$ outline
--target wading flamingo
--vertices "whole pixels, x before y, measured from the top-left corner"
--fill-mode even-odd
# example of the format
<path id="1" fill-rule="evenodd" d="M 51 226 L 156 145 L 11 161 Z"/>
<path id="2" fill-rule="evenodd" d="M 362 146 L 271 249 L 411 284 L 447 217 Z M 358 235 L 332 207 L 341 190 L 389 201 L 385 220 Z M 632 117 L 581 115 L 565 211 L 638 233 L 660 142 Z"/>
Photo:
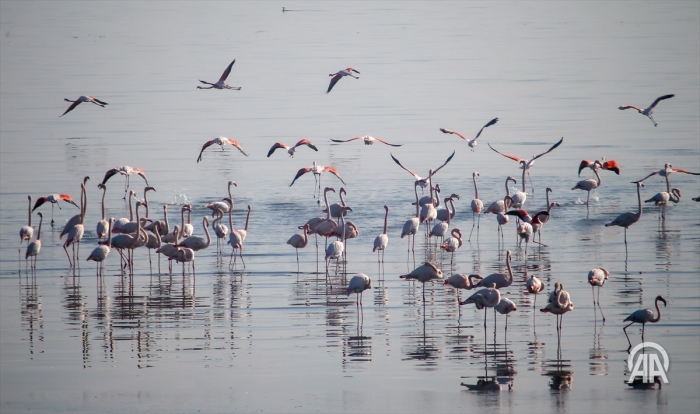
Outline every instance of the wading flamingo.
<path id="1" fill-rule="evenodd" d="M 112 224 L 108 223 L 106 219 L 105 212 L 105 205 L 106 185 L 99 183 L 97 187 L 103 190 L 101 205 L 101 220 L 97 223 L 96 228 L 96 233 L 98 240 L 103 239 L 107 234 L 110 229 L 111 231 Z"/>
<path id="2" fill-rule="evenodd" d="M 363 291 L 371 288 L 371 278 L 365 274 L 361 273 L 357 275 L 353 276 L 349 282 L 346 292 L 348 296 L 352 293 L 356 293 L 357 295 L 356 305 L 359 307 L 362 306 L 362 295 Z"/>
<path id="3" fill-rule="evenodd" d="M 460 305 L 471 304 L 475 304 L 476 308 L 479 310 L 487 308 L 495 308 L 499 303 L 501 298 L 499 290 L 493 287 L 484 287 L 473 294 L 464 301 L 459 303 Z M 487 313 L 484 309 L 484 326 L 486 329 L 486 321 Z"/>
<path id="4" fill-rule="evenodd" d="M 600 305 L 600 289 L 605 283 L 609 277 L 610 274 L 608 270 L 604 268 L 596 268 L 589 271 L 587 278 L 588 283 L 591 285 L 592 289 L 593 298 L 594 312 L 595 312 L 596 301 L 595 292 L 594 293 L 595 287 L 598 287 L 598 293 L 597 304 L 601 314 L 604 324 L 605 318 L 602 309 Z"/>
<path id="5" fill-rule="evenodd" d="M 483 287 L 492 286 L 497 289 L 505 288 L 510 286 L 513 282 L 513 274 L 511 264 L 512 255 L 510 250 L 508 250 L 506 256 L 506 265 L 508 274 L 496 273 L 491 274 L 483 278 L 479 274 L 469 276 L 478 279 L 482 279 L 475 285 L 478 287 Z"/>
<path id="6" fill-rule="evenodd" d="M 666 208 L 669 202 L 678 203 L 681 197 L 681 193 L 679 189 L 673 188 L 670 194 L 667 192 L 662 192 L 658 193 L 653 197 L 644 202 L 654 202 L 656 206 L 661 206 L 660 211 L 660 219 L 665 219 L 665 214 Z"/>
<path id="7" fill-rule="evenodd" d="M 656 128 L 657 124 L 652 115 L 654 109 L 658 103 L 662 100 L 669 99 L 675 96 L 673 93 L 668 95 L 660 96 L 647 108 L 642 108 L 632 105 L 626 104 L 628 105 L 623 105 L 618 107 L 619 110 L 634 109 L 639 113 L 648 117 Z"/>
<path id="8" fill-rule="evenodd" d="M 108 229 L 107 239 L 108 243 L 107 245 L 99 245 L 93 249 L 93 250 L 87 258 L 86 261 L 91 261 L 91 260 L 96 262 L 96 270 L 97 276 L 103 275 L 103 267 L 104 261 L 110 253 L 111 249 L 112 224 L 115 220 L 114 218 L 110 218 L 107 229 Z"/>
<path id="9" fill-rule="evenodd" d="M 299 262 L 298 249 L 307 247 L 308 241 L 308 235 L 310 231 L 310 225 L 308 224 L 304 224 L 302 234 L 295 234 L 287 240 L 287 244 L 288 244 L 295 248 L 298 267 L 299 272 Z"/>
<path id="10" fill-rule="evenodd" d="M 27 245 L 29 244 L 31 239 L 33 236 L 34 231 L 31 225 L 32 201 L 31 194 L 28 197 L 28 225 L 21 227 L 19 232 L 20 240 L 20 244 L 18 248 L 18 255 L 21 255 L 21 248 L 22 242 L 27 241 Z"/>
<path id="11" fill-rule="evenodd" d="M 632 182 L 634 183 L 644 181 L 648 178 L 654 175 L 658 175 L 661 177 L 667 177 L 674 173 L 681 173 L 693 175 L 700 175 L 700 173 L 696 173 L 690 172 L 684 169 L 678 168 L 673 168 L 670 163 L 666 163 L 664 168 L 653 172 L 648 175 L 642 179 Z M 667 191 L 671 190 L 667 187 Z"/>
<path id="12" fill-rule="evenodd" d="M 644 342 L 645 323 L 656 323 L 660 320 L 661 312 L 658 304 L 660 300 L 665 305 L 663 306 L 667 307 L 667 301 L 660 295 L 655 298 L 655 304 L 657 315 L 655 318 L 652 310 L 648 309 L 641 309 L 634 312 L 622 321 L 625 322 L 631 322 L 623 328 L 623 332 L 624 332 L 628 340 L 629 345 L 628 352 L 632 346 L 626 331 L 628 327 L 635 323 L 640 323 L 643 325 L 642 332 L 642 342 Z"/>
<path id="13" fill-rule="evenodd" d="M 454 253 L 457 249 L 461 247 L 463 243 L 462 238 L 462 234 L 460 229 L 456 228 L 451 230 L 452 237 L 445 239 L 441 245 L 441 249 L 446 251 L 452 253 L 451 258 L 451 265 L 452 267 L 454 257 Z"/>
<path id="14" fill-rule="evenodd" d="M 197 86 L 197 89 L 221 89 L 240 90 L 242 87 L 235 87 L 229 86 L 226 82 L 227 77 L 228 77 L 235 62 L 235 58 L 229 65 L 223 73 L 220 78 L 216 83 L 210 83 L 205 81 L 199 80 L 202 84 L 211 85 L 208 87 Z"/>
<path id="15" fill-rule="evenodd" d="M 413 236 L 412 251 L 415 251 L 415 236 L 418 230 L 420 223 L 419 201 L 417 192 L 417 188 L 419 185 L 419 181 L 415 181 L 414 185 L 414 189 L 416 201 L 415 203 L 416 209 L 416 216 L 411 218 L 404 223 L 402 230 L 401 236 L 402 240 L 405 236 L 409 236 L 409 239 L 407 239 L 407 254 L 411 245 L 410 242 L 410 237 Z"/>
<path id="16" fill-rule="evenodd" d="M 378 257 L 378 265 L 380 262 L 379 251 L 383 252 L 382 253 L 381 261 L 383 264 L 384 258 L 384 253 L 386 248 L 388 244 L 388 236 L 387 232 L 388 222 L 389 206 L 384 204 L 385 213 L 383 233 L 379 235 L 375 238 L 373 248 L 373 252 L 377 251 Z"/>
<path id="17" fill-rule="evenodd" d="M 281 148 L 287 150 L 290 157 L 294 156 L 298 147 L 302 146 L 306 146 L 314 150 L 314 151 L 318 151 L 317 147 L 309 140 L 304 138 L 300 140 L 293 146 L 289 146 L 281 142 L 277 142 L 272 146 L 268 152 L 267 157 L 269 158 L 277 149 Z"/>
<path id="18" fill-rule="evenodd" d="M 36 269 L 36 261 L 37 257 L 40 252 L 41 248 L 41 238 L 40 240 L 41 232 L 41 228 L 43 221 L 43 215 L 41 212 L 37 212 L 38 216 L 40 217 L 40 221 L 37 233 L 36 239 L 30 242 L 27 247 L 25 254 L 25 266 L 26 268 L 26 263 L 29 257 L 33 257 L 33 262 L 31 266 L 32 269 Z"/>
<path id="19" fill-rule="evenodd" d="M 352 74 L 352 72 L 359 74 L 360 72 L 350 67 L 339 71 L 335 73 L 328 75 L 333 77 L 331 80 L 326 93 L 328 94 L 333 88 L 338 81 L 345 76 L 349 76 L 358 79 L 360 78 Z"/>
<path id="20" fill-rule="evenodd" d="M 479 172 L 474 171 L 473 174 L 473 179 L 475 190 L 475 198 L 471 202 L 471 208 L 473 213 L 472 215 L 473 220 L 473 224 L 468 241 L 470 241 L 476 221 L 475 214 L 479 220 L 479 225 L 477 225 L 477 239 L 478 239 L 480 220 L 480 215 L 483 208 L 483 202 L 479 198 L 478 187 L 476 181 L 476 177 L 480 176 Z"/>
<path id="21" fill-rule="evenodd" d="M 423 298 L 423 302 L 425 305 L 425 283 L 432 280 L 437 279 L 443 279 L 443 272 L 434 264 L 430 262 L 425 262 L 424 264 L 418 267 L 408 274 L 402 275 L 400 277 L 401 279 L 412 280 L 418 280 L 423 284 L 422 288 Z"/>
<path id="22" fill-rule="evenodd" d="M 495 306 L 495 310 L 502 315 L 506 315 L 506 321 L 505 330 L 507 333 L 507 329 L 508 315 L 512 312 L 517 311 L 517 308 L 514 302 L 507 298 L 501 297 L 499 303 Z"/>
<path id="23" fill-rule="evenodd" d="M 86 188 L 85 183 L 81 183 L 81 213 L 77 221 L 66 233 L 67 237 L 63 245 L 64 250 L 68 258 L 71 268 L 74 268 L 78 264 L 79 256 L 79 244 L 81 241 L 85 231 L 84 223 L 87 205 Z M 73 258 L 72 262 L 67 250 L 68 245 L 72 245 L 73 254 Z M 76 252 L 76 244 L 78 244 L 77 254 Z M 62 237 L 64 233 L 60 233 Z M 64 232 L 67 230 L 64 227 Z"/>
<path id="24" fill-rule="evenodd" d="M 574 310 L 574 304 L 571 302 L 569 293 L 563 289 L 562 283 L 556 281 L 555 286 L 555 290 L 550 293 L 549 302 L 545 307 L 540 310 L 543 313 L 551 313 L 557 316 L 557 332 L 560 337 L 564 313 Z"/>
<path id="25" fill-rule="evenodd" d="M 637 186 L 638 202 L 639 212 L 629 212 L 621 214 L 611 222 L 605 225 L 606 227 L 613 226 L 617 226 L 624 227 L 624 237 L 626 253 L 627 258 L 627 243 L 626 236 L 627 228 L 632 225 L 639 221 L 642 215 L 642 204 L 641 197 L 640 188 L 645 185 L 641 182 L 636 182 Z"/>
<path id="26" fill-rule="evenodd" d="M 71 102 L 73 103 L 69 107 L 60 117 L 64 116 L 66 114 L 71 111 L 81 103 L 84 102 L 90 102 L 95 104 L 98 106 L 103 107 L 108 104 L 95 98 L 92 96 L 81 96 L 76 100 L 70 100 L 65 97 L 64 101 Z"/>
<path id="27" fill-rule="evenodd" d="M 221 146 L 222 151 L 224 150 L 224 146 L 228 144 L 232 145 L 236 148 L 244 155 L 248 158 L 248 154 L 245 152 L 237 141 L 233 139 L 221 136 L 220 136 L 206 142 L 202 147 L 199 155 L 197 159 L 197 163 L 202 160 L 202 154 L 205 149 L 212 145 L 216 144 Z"/>
<path id="28" fill-rule="evenodd" d="M 445 280 L 444 285 L 449 285 L 456 289 L 457 295 L 457 300 L 459 303 L 459 289 L 471 290 L 478 287 L 478 282 L 475 284 L 472 279 L 474 279 L 476 275 L 471 275 L 459 274 L 455 273 Z"/>
<path id="29" fill-rule="evenodd" d="M 350 142 L 355 140 L 362 139 L 365 145 L 371 145 L 375 142 L 380 142 L 387 145 L 395 147 L 399 147 L 404 144 L 392 144 L 382 139 L 374 137 L 367 135 L 363 136 L 358 136 L 345 140 L 330 139 L 332 141 L 338 143 Z"/>
<path id="30" fill-rule="evenodd" d="M 586 203 L 587 207 L 587 219 L 589 216 L 589 208 L 590 192 L 595 189 L 600 187 L 602 185 L 602 181 L 598 172 L 598 168 L 593 168 L 593 171 L 597 179 L 597 180 L 590 179 L 581 180 L 571 189 L 574 190 L 578 189 L 582 190 L 587 191 L 587 199 Z M 600 167 L 600 162 L 596 160 L 596 166 Z"/>
<path id="31" fill-rule="evenodd" d="M 536 308 L 536 303 L 537 293 L 544 291 L 545 287 L 545 283 L 538 278 L 533 275 L 526 282 L 526 288 L 528 292 L 534 295 L 533 308 Z"/>
<path id="32" fill-rule="evenodd" d="M 463 140 L 467 141 L 468 145 L 473 151 L 477 145 L 476 141 L 482 133 L 483 129 L 495 124 L 498 122 L 499 118 L 494 118 L 481 128 L 477 134 L 476 137 L 470 140 L 465 136 L 455 131 L 449 129 L 441 128 L 440 129 L 441 132 L 450 134 L 454 134 L 458 136 Z"/>

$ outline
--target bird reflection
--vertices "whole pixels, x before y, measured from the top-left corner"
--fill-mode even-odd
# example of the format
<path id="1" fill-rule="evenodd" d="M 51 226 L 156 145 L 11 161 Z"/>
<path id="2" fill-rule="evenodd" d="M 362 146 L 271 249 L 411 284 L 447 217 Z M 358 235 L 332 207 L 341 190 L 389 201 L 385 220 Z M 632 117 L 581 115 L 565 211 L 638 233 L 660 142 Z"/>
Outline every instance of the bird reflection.
<path id="1" fill-rule="evenodd" d="M 609 357 L 607 351 L 602 346 L 600 342 L 603 331 L 603 325 L 598 325 L 596 320 L 594 323 L 593 344 L 592 348 L 589 351 L 589 367 L 591 375 L 608 375 L 608 365 L 607 361 Z"/>
<path id="2" fill-rule="evenodd" d="M 473 356 L 480 359 L 483 354 L 483 359 L 484 375 L 476 377 L 477 382 L 471 383 L 461 382 L 461 385 L 472 391 L 489 392 L 501 392 L 506 385 L 508 390 L 512 390 L 514 386 L 514 378 L 517 373 L 513 366 L 513 355 L 512 351 L 508 349 L 507 343 L 499 344 L 495 341 L 495 330 L 494 333 L 494 342 L 492 345 L 492 350 L 488 350 L 486 330 L 485 327 L 483 348 L 473 348 Z M 493 373 L 489 376 L 489 370 Z M 491 357 L 491 362 L 488 361 Z"/>
<path id="3" fill-rule="evenodd" d="M 346 337 L 343 347 L 343 357 L 342 361 L 344 368 L 350 363 L 364 363 L 371 362 L 372 358 L 372 354 L 371 337 L 363 335 L 363 326 L 361 318 L 358 313 L 354 335 L 351 334 Z"/>
<path id="4" fill-rule="evenodd" d="M 28 333 L 28 337 L 29 355 L 35 355 L 35 341 L 44 342 L 44 334 L 43 329 L 44 325 L 41 299 L 38 290 L 35 271 L 29 276 L 25 276 L 23 285 L 23 279 L 21 275 L 19 276 L 20 286 L 20 307 L 21 323 L 23 327 Z"/>
<path id="5" fill-rule="evenodd" d="M 561 352 L 561 345 L 558 343 L 557 352 L 557 358 L 553 360 L 548 360 L 544 362 L 544 368 L 545 370 L 543 375 L 550 377 L 549 386 L 551 390 L 558 391 L 568 391 L 572 389 L 573 376 L 574 372 L 571 360 L 562 359 Z"/>

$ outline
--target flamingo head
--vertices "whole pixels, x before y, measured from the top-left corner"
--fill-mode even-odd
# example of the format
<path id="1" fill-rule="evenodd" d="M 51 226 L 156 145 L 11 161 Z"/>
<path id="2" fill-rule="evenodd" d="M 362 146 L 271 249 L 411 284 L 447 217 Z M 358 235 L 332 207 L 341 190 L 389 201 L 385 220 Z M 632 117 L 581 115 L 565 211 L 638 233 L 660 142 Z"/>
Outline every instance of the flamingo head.
<path id="1" fill-rule="evenodd" d="M 663 303 L 665 308 L 667 306 L 667 302 L 665 298 L 663 296 L 659 295 L 660 296 L 657 296 L 655 300 L 658 301 L 664 302 Z"/>

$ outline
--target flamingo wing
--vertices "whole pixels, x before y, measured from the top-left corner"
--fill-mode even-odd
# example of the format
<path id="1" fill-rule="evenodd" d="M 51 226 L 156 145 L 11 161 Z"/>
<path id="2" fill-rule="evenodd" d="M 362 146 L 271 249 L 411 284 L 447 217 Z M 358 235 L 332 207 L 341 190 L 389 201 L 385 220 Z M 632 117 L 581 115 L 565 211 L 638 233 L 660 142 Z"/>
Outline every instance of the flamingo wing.
<path id="1" fill-rule="evenodd" d="M 297 142 L 294 147 L 305 145 L 314 150 L 314 151 L 318 151 L 317 147 L 310 141 L 309 140 L 304 138 Z"/>
<path id="2" fill-rule="evenodd" d="M 137 175 L 141 176 L 144 180 L 147 186 L 149 186 L 147 179 L 144 172 L 143 171 L 139 169 L 139 171 L 136 171 Z M 147 187 L 154 191 L 155 191 L 155 188 L 151 187 Z"/>
<path id="3" fill-rule="evenodd" d="M 651 176 L 656 175 L 660 173 L 658 171 L 654 171 L 642 179 L 635 181 L 631 182 L 634 183 L 642 182 Z"/>
<path id="4" fill-rule="evenodd" d="M 268 152 L 267 157 L 269 158 L 275 151 L 276 150 L 280 148 L 286 149 L 288 148 L 285 144 L 280 142 L 276 142 L 270 149 Z"/>
<path id="5" fill-rule="evenodd" d="M 334 175 L 345 185 L 347 185 L 338 172 L 334 167 L 330 167 L 330 166 L 325 169 L 330 173 Z"/>
<path id="6" fill-rule="evenodd" d="M 113 176 L 119 173 L 119 168 L 115 168 L 108 170 L 105 175 L 102 182 L 103 185 Z"/>
<path id="7" fill-rule="evenodd" d="M 298 178 L 307 173 L 311 171 L 311 167 L 305 167 L 298 170 L 298 171 L 291 184 L 290 183 L 290 188 Z"/>
<path id="8" fill-rule="evenodd" d="M 464 135 L 460 133 L 449 129 L 441 128 L 440 127 L 440 131 L 444 133 L 450 134 L 454 134 L 460 137 L 460 138 L 464 140 L 469 140 Z"/>
<path id="9" fill-rule="evenodd" d="M 665 95 L 657 98 L 650 106 L 648 109 L 650 110 L 654 108 L 661 100 L 669 99 L 675 96 L 674 94 L 668 94 L 670 95 Z"/>
<path id="10" fill-rule="evenodd" d="M 328 94 L 339 80 L 343 77 L 343 75 L 338 73 L 331 79 L 329 86 L 326 93 Z"/>
<path id="11" fill-rule="evenodd" d="M 229 65 L 226 69 L 221 76 L 219 80 L 221 82 L 225 81 L 229 75 L 235 62 L 235 58 Z"/>
<path id="12" fill-rule="evenodd" d="M 93 97 L 92 100 L 98 103 L 100 103 L 98 104 L 105 106 L 103 105 L 107 105 L 109 104 L 105 102 L 97 99 Z"/>
<path id="13" fill-rule="evenodd" d="M 71 111 L 81 103 L 82 101 L 78 99 L 79 100 L 75 100 L 69 107 L 60 117 L 64 116 L 66 114 Z"/>
<path id="14" fill-rule="evenodd" d="M 587 160 L 582 160 L 579 166 L 578 173 L 579 177 L 580 176 L 580 172 L 585 168 L 590 166 L 592 164 L 591 161 Z"/>
<path id="15" fill-rule="evenodd" d="M 483 129 L 495 124 L 499 121 L 499 118 L 494 118 L 481 128 L 474 139 L 475 140 L 479 137 L 483 130 Z"/>
<path id="16" fill-rule="evenodd" d="M 534 157 L 533 157 L 531 161 L 533 161 L 542 156 L 545 155 L 550 152 L 557 148 L 563 141 L 564 138 L 562 137 L 558 142 L 553 145 L 550 149 Z"/>
<path id="17" fill-rule="evenodd" d="M 643 113 L 644 109 L 633 105 L 629 105 L 629 104 L 627 105 L 623 105 L 618 107 L 618 109 L 623 110 L 630 109 L 634 109 L 641 113 L 642 111 Z"/>
<path id="18" fill-rule="evenodd" d="M 34 207 L 32 208 L 32 212 L 42 205 L 46 202 L 48 198 L 45 196 L 41 196 L 43 197 L 39 197 L 35 203 Z"/>
<path id="19" fill-rule="evenodd" d="M 348 142 L 364 138 L 360 136 L 358 136 L 345 140 L 343 140 L 331 139 L 331 141 L 339 143 Z"/>
<path id="20" fill-rule="evenodd" d="M 616 160 L 608 160 L 610 161 L 605 161 L 603 164 L 603 169 L 613 171 L 618 175 L 620 174 L 620 170 L 619 165 Z"/>
<path id="21" fill-rule="evenodd" d="M 237 148 L 241 153 L 247 157 L 248 157 L 248 155 L 242 148 L 238 142 L 232 139 L 229 138 L 227 139 L 229 144 Z"/>
<path id="22" fill-rule="evenodd" d="M 202 154 L 204 150 L 215 143 L 215 140 L 209 140 L 211 141 L 207 141 L 202 147 L 199 155 L 197 159 L 197 163 L 201 161 L 202 157 Z M 104 184 L 104 181 L 103 182 Z"/>
<path id="23" fill-rule="evenodd" d="M 696 173 L 690 172 L 684 169 L 676 168 L 672 168 L 673 173 L 674 172 L 677 172 L 694 175 L 700 175 L 700 173 Z"/>
<path id="24" fill-rule="evenodd" d="M 402 168 L 408 172 L 415 178 L 418 180 L 421 180 L 422 178 L 416 174 L 416 173 L 409 169 L 403 166 L 398 159 L 397 159 L 391 154 L 390 154 L 392 159 Z"/>
<path id="25" fill-rule="evenodd" d="M 522 159 L 516 156 L 503 153 L 502 153 L 495 149 L 489 144 L 487 145 L 494 151 L 500 154 L 517 162 L 523 161 L 522 160 Z"/>
<path id="26" fill-rule="evenodd" d="M 402 146 L 404 144 L 393 144 L 389 143 L 384 140 L 375 137 L 375 140 L 387 145 L 391 146 L 398 147 Z"/>
<path id="27" fill-rule="evenodd" d="M 435 174 L 441 169 L 445 166 L 451 161 L 455 154 L 455 151 L 453 151 L 453 152 L 446 160 L 441 166 L 434 170 L 433 175 Z"/>

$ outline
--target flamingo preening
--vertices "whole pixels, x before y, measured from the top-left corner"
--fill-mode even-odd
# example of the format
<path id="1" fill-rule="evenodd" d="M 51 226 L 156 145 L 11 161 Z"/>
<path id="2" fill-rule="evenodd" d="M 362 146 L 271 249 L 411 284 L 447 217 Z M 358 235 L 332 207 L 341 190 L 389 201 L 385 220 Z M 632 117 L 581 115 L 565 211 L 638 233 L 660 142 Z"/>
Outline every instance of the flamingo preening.
<path id="1" fill-rule="evenodd" d="M 84 102 L 89 102 L 101 107 L 106 107 L 104 106 L 109 105 L 105 102 L 97 99 L 92 96 L 81 96 L 75 100 L 70 100 L 65 97 L 64 101 L 71 102 L 73 103 L 69 107 L 60 117 L 64 116 L 66 114 L 71 111 L 81 103 Z"/>
<path id="2" fill-rule="evenodd" d="M 650 106 L 646 108 L 642 108 L 632 105 L 626 104 L 628 105 L 622 105 L 617 108 L 621 110 L 631 109 L 635 109 L 641 114 L 648 117 L 656 128 L 657 124 L 652 115 L 654 109 L 658 103 L 662 100 L 669 99 L 675 96 L 674 94 L 670 94 L 658 97 Z"/>
<path id="3" fill-rule="evenodd" d="M 220 89 L 240 90 L 242 87 L 235 87 L 229 86 L 226 82 L 227 77 L 228 77 L 235 62 L 235 58 L 225 70 L 218 81 L 215 83 L 210 83 L 205 81 L 199 80 L 202 84 L 211 85 L 208 87 L 197 86 L 197 89 Z"/>
<path id="4" fill-rule="evenodd" d="M 569 293 L 563 289 L 563 284 L 560 282 L 556 282 L 554 291 L 550 293 L 548 304 L 540 310 L 543 313 L 551 313 L 557 316 L 557 321 L 556 325 L 559 338 L 560 339 L 563 317 L 564 314 L 574 309 L 574 305 L 570 298 Z"/>
<path id="5" fill-rule="evenodd" d="M 537 307 L 536 306 L 536 299 L 538 293 L 544 291 L 545 287 L 546 287 L 545 283 L 535 276 L 533 274 L 526 282 L 526 288 L 528 292 L 534 295 L 533 308 Z"/>
<path id="6" fill-rule="evenodd" d="M 350 67 L 347 68 L 334 73 L 328 75 L 333 77 L 331 80 L 326 93 L 328 94 L 339 80 L 346 76 L 352 77 L 356 79 L 360 78 L 351 73 L 354 72 L 360 75 L 360 72 Z"/>
<path id="7" fill-rule="evenodd" d="M 454 134 L 458 136 L 463 140 L 467 141 L 469 147 L 474 151 L 477 144 L 476 140 L 478 139 L 484 129 L 492 125 L 496 124 L 499 120 L 499 118 L 494 118 L 482 127 L 473 139 L 469 139 L 464 135 L 450 129 L 440 128 L 441 132 L 449 134 Z"/>
<path id="8" fill-rule="evenodd" d="M 640 323 L 643 325 L 642 332 L 642 342 L 644 342 L 644 330 L 646 323 L 656 323 L 660 320 L 661 312 L 658 303 L 662 301 L 666 308 L 667 303 L 666 299 L 660 295 L 655 298 L 655 305 L 657 313 L 655 318 L 652 310 L 648 309 L 641 309 L 634 312 L 622 321 L 625 322 L 631 322 L 623 328 L 623 332 L 624 332 L 628 340 L 629 345 L 628 352 L 632 346 L 626 331 L 628 327 L 635 323 Z"/>

